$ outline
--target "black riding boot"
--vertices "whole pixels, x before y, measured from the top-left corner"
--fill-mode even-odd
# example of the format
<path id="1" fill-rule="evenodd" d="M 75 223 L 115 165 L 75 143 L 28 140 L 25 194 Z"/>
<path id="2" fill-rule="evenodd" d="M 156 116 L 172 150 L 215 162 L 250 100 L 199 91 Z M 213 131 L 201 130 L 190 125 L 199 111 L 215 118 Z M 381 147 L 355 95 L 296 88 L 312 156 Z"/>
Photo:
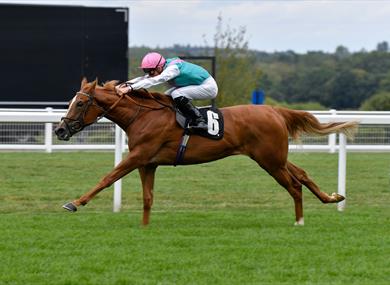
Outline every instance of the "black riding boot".
<path id="1" fill-rule="evenodd" d="M 198 109 L 191 103 L 190 99 L 187 98 L 183 96 L 182 96 L 175 98 L 174 101 L 177 107 L 181 112 L 187 119 L 190 119 L 190 127 L 192 128 L 199 129 L 208 130 L 208 126 L 206 122 L 202 116 L 201 115 Z"/>

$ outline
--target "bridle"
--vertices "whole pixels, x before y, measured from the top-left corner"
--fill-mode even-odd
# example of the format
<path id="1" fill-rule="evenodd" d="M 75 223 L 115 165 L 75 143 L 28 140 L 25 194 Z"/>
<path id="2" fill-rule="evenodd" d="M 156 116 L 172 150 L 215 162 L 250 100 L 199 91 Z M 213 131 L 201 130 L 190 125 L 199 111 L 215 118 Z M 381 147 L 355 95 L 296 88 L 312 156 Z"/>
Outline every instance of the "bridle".
<path id="1" fill-rule="evenodd" d="M 107 109 L 106 109 L 102 107 L 94 100 L 94 96 L 90 94 L 79 91 L 75 94 L 77 95 L 81 95 L 85 96 L 89 99 L 88 100 L 87 104 L 84 105 L 82 110 L 76 119 L 71 118 L 67 117 L 62 117 L 61 119 L 65 124 L 68 129 L 71 133 L 75 133 L 80 131 L 87 126 L 88 126 L 97 122 L 104 117 L 118 105 L 121 100 L 125 95 L 126 94 L 118 95 L 120 97 Z M 92 122 L 88 124 L 85 124 L 84 119 L 87 111 L 91 106 L 95 106 L 96 107 L 103 112 L 100 116 L 99 116 Z"/>
<path id="2" fill-rule="evenodd" d="M 124 97 L 125 97 L 134 103 L 138 107 L 136 112 L 128 122 L 127 127 L 136 119 L 140 112 L 142 108 L 153 110 L 158 110 L 166 108 L 173 110 L 175 109 L 172 106 L 161 102 L 150 93 L 146 89 L 145 91 L 150 97 L 152 99 L 160 105 L 160 107 L 152 107 L 141 103 L 131 97 L 127 94 L 120 95 L 116 93 L 119 97 L 108 109 L 102 107 L 94 100 L 94 96 L 90 94 L 80 91 L 75 94 L 85 96 L 88 98 L 88 103 L 84 105 L 82 110 L 77 118 L 62 117 L 61 119 L 64 123 L 67 129 L 72 133 L 76 133 L 80 131 L 84 128 L 88 126 L 97 122 L 104 117 L 115 108 Z M 87 111 L 91 106 L 94 106 L 103 112 L 103 113 L 92 122 L 86 125 L 84 119 Z"/>

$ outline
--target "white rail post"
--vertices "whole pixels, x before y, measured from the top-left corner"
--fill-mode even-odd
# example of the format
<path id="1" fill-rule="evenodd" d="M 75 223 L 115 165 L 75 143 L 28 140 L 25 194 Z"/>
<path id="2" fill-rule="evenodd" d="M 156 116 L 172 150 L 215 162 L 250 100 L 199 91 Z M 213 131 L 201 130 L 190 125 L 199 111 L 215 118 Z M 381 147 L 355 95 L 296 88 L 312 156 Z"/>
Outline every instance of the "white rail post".
<path id="1" fill-rule="evenodd" d="M 119 126 L 115 125 L 115 166 L 116 166 L 121 162 L 122 158 L 122 150 L 123 146 L 122 141 L 122 136 L 123 136 L 121 128 Z M 122 182 L 120 178 L 119 180 L 114 183 L 114 187 L 113 210 L 115 212 L 119 212 L 121 207 L 121 198 Z"/>
<path id="2" fill-rule="evenodd" d="M 329 152 L 330 153 L 335 153 L 336 151 L 336 134 L 334 133 L 332 134 L 330 134 L 328 138 Z M 335 109 L 330 109 L 330 112 L 332 116 L 336 116 L 337 114 Z"/>
<path id="3" fill-rule="evenodd" d="M 45 123 L 45 138 L 44 136 L 45 142 L 45 150 L 47 153 L 51 153 L 52 151 L 52 147 L 53 137 L 52 133 L 53 131 L 53 127 L 52 129 L 53 124 L 51 123 Z M 46 110 L 48 113 L 52 113 L 53 109 L 51 107 L 47 107 Z"/>
<path id="4" fill-rule="evenodd" d="M 126 150 L 126 140 L 127 136 L 125 132 L 122 130 L 122 152 L 125 152 Z"/>
<path id="5" fill-rule="evenodd" d="M 346 143 L 347 139 L 345 134 L 340 133 L 339 136 L 339 158 L 338 165 L 339 163 L 338 176 L 338 194 L 342 195 L 342 196 L 346 197 Z M 337 209 L 342 212 L 345 208 L 346 202 L 344 201 L 346 200 L 342 201 L 337 204 Z"/>

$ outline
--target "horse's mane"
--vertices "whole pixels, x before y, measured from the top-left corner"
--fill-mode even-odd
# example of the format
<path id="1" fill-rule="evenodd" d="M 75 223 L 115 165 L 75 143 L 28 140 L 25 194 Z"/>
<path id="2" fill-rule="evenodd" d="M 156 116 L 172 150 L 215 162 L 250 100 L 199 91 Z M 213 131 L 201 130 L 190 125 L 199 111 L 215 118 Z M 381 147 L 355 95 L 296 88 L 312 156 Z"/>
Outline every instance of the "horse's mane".
<path id="1" fill-rule="evenodd" d="M 158 92 L 149 92 L 148 90 L 144 89 L 141 89 L 137 90 L 133 90 L 130 95 L 131 96 L 135 96 L 135 97 L 148 99 L 161 101 L 167 103 L 172 101 L 171 97 L 170 97 Z"/>
<path id="2" fill-rule="evenodd" d="M 171 102 L 172 100 L 170 97 L 158 92 L 149 92 L 148 90 L 144 89 L 141 89 L 137 90 L 133 90 L 130 95 L 130 96 L 134 96 L 138 98 L 156 100 L 167 103 L 167 104 Z M 97 85 L 96 84 L 96 88 L 108 91 L 115 91 L 115 86 L 120 82 L 117 80 L 111 80 L 113 81 L 108 81 L 103 84 L 103 86 Z"/>
<path id="3" fill-rule="evenodd" d="M 103 84 L 103 86 L 101 86 L 97 85 L 96 88 L 103 89 L 110 91 L 115 91 L 115 86 L 120 82 L 117 80 L 111 80 L 113 81 L 108 81 Z"/>

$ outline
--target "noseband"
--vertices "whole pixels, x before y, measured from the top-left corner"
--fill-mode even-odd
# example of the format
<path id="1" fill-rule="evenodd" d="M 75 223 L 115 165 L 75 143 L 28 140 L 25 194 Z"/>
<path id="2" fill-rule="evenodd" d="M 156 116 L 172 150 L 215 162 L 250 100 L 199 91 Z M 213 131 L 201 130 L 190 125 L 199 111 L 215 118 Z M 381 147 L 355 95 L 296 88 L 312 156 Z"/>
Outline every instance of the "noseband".
<path id="1" fill-rule="evenodd" d="M 76 133 L 80 131 L 87 126 L 88 126 L 95 123 L 104 117 L 117 106 L 120 101 L 124 96 L 124 94 L 120 95 L 116 102 L 107 109 L 104 108 L 97 104 L 98 103 L 94 100 L 94 96 L 90 94 L 78 91 L 75 95 L 82 95 L 88 97 L 88 101 L 85 105 L 77 118 L 75 119 L 67 117 L 62 117 L 61 120 L 63 120 L 66 126 L 71 133 Z M 99 116 L 92 122 L 88 124 L 85 124 L 84 119 L 85 116 L 87 111 L 91 106 L 95 106 L 103 112 L 100 116 Z M 69 121 L 71 122 L 66 122 Z"/>

